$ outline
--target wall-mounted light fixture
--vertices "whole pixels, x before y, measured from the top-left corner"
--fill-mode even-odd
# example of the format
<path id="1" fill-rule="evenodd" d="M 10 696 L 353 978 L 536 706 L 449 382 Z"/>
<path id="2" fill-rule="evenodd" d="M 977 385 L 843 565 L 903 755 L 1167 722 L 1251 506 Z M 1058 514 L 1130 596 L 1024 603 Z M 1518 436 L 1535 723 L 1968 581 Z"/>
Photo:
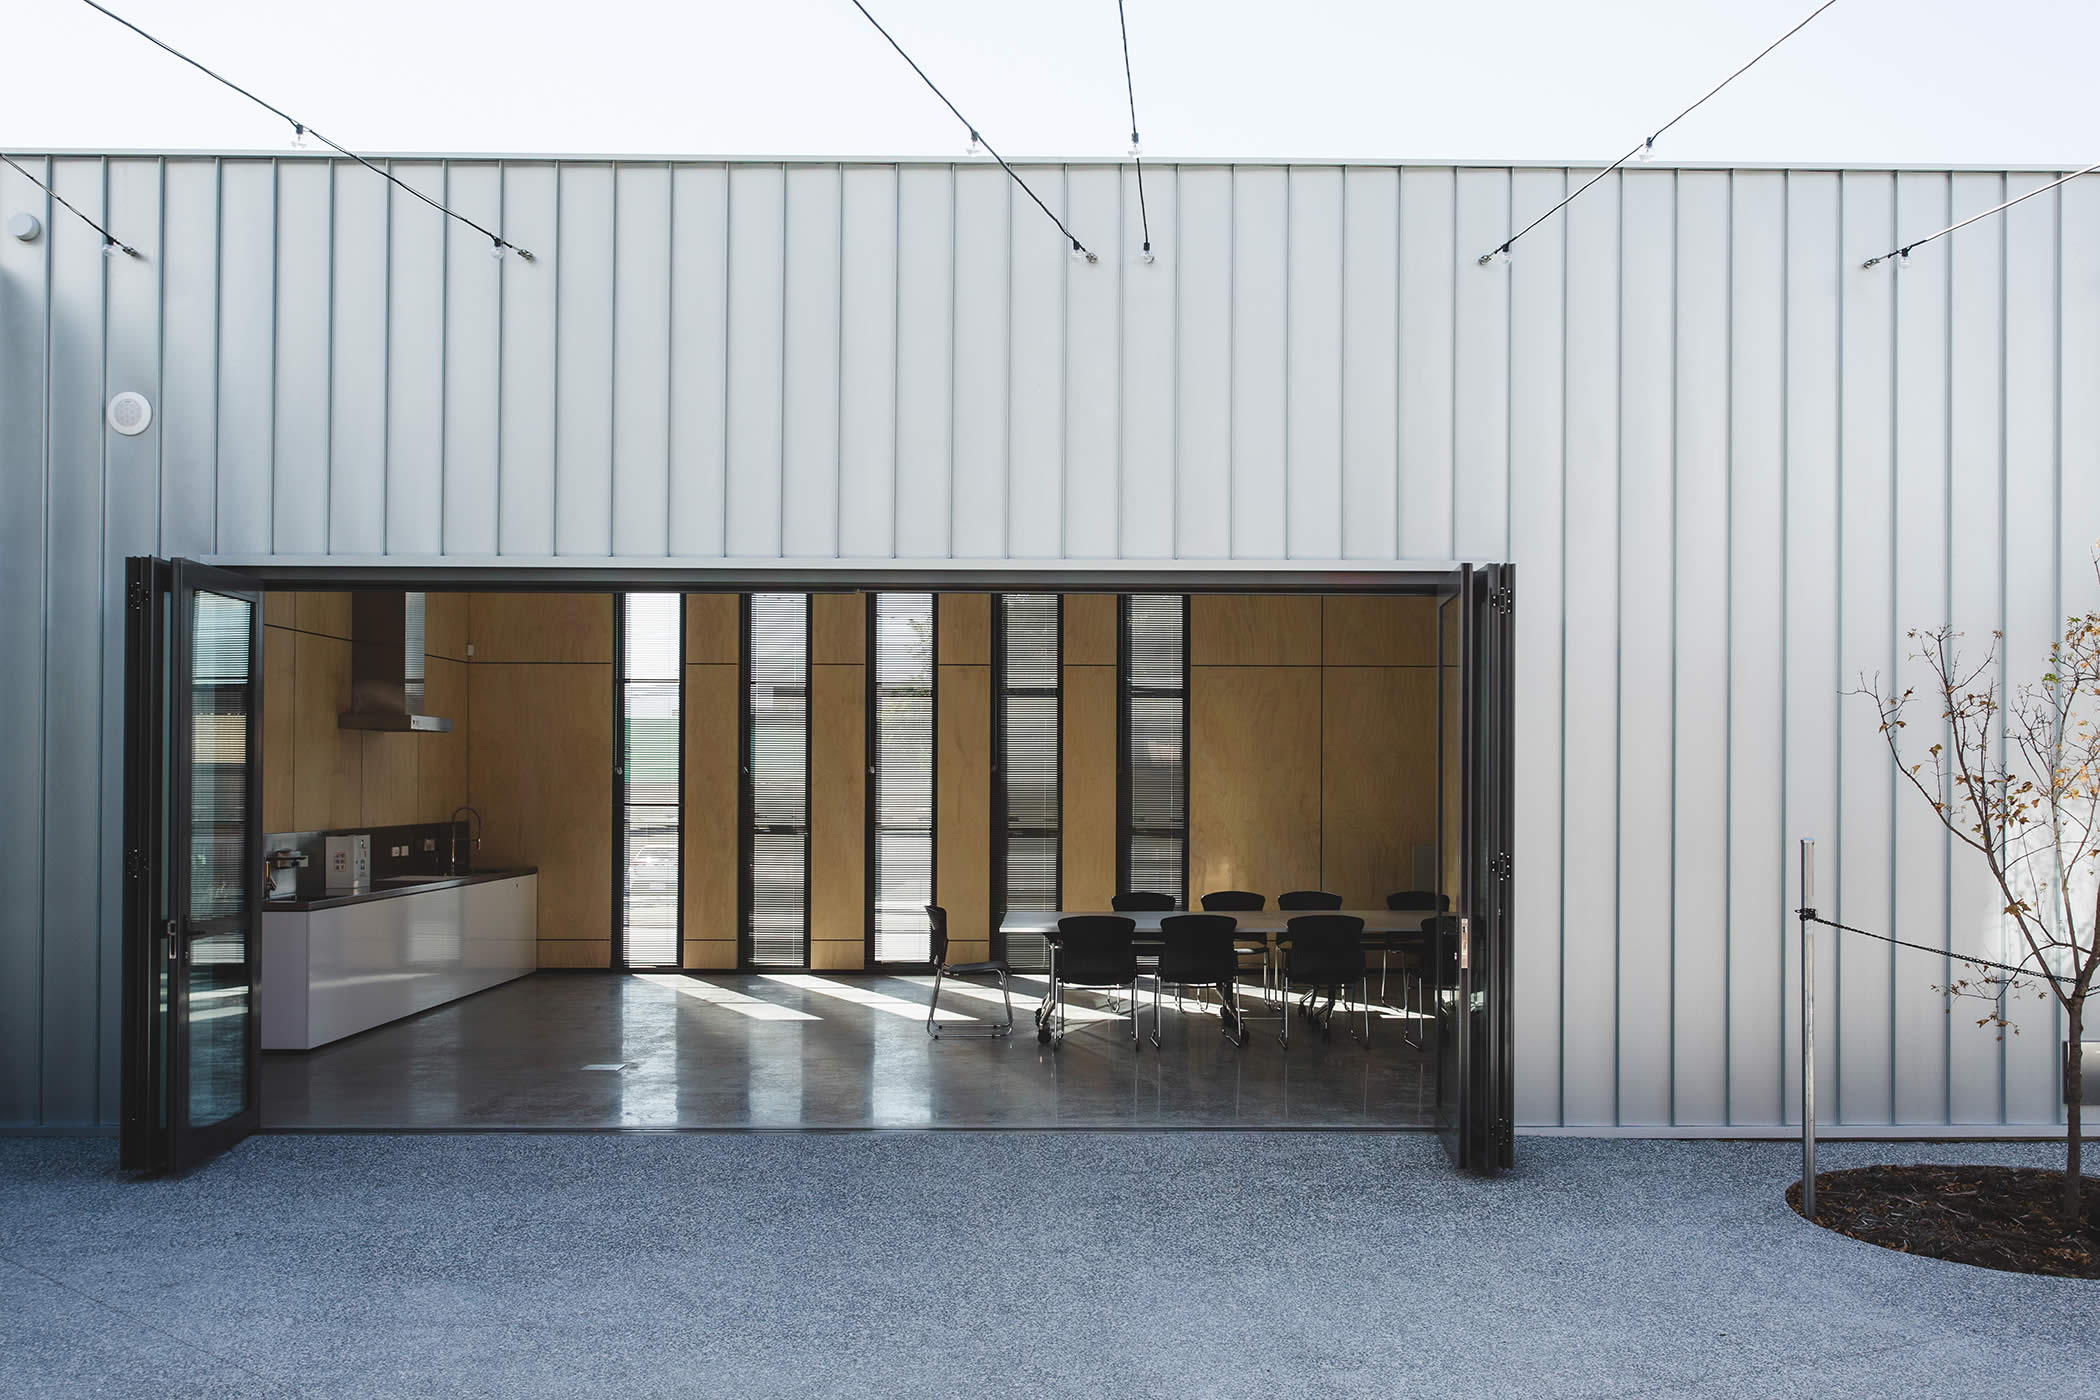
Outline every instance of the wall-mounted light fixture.
<path id="1" fill-rule="evenodd" d="M 123 391 L 110 398 L 105 417 L 111 429 L 124 436 L 135 436 L 145 431 L 151 422 L 152 410 L 149 401 L 142 395 L 134 391 Z"/>
<path id="2" fill-rule="evenodd" d="M 34 215 L 26 212 L 19 212 L 9 217 L 7 227 L 9 234 L 21 242 L 33 242 L 40 236 L 43 228 L 41 221 Z"/>

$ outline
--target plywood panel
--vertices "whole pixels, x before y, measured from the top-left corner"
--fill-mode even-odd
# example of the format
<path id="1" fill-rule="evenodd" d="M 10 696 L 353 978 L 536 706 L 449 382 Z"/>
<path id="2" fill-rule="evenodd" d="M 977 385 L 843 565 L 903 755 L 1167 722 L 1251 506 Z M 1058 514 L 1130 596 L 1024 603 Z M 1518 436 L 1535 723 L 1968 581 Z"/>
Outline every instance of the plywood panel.
<path id="1" fill-rule="evenodd" d="M 868 595 L 861 593 L 817 594 L 812 597 L 811 660 L 813 664 L 859 664 L 865 661 Z"/>
<path id="2" fill-rule="evenodd" d="M 1323 663 L 1329 666 L 1432 666 L 1436 664 L 1437 617 L 1434 597 L 1339 595 L 1322 598 L 1321 640 Z"/>
<path id="3" fill-rule="evenodd" d="M 266 626 L 264 634 L 263 799 L 262 821 L 265 831 L 272 833 L 293 830 L 297 700 L 295 658 L 296 638 L 293 632 L 279 626 Z"/>
<path id="4" fill-rule="evenodd" d="M 264 615 L 266 625 L 290 628 L 297 626 L 296 614 L 297 595 L 283 591 L 270 591 L 264 595 Z"/>
<path id="5" fill-rule="evenodd" d="M 1117 663 L 1117 596 L 1112 594 L 1066 594 L 1063 599 L 1063 659 L 1066 665 L 1090 665 L 1112 666 Z"/>
<path id="6" fill-rule="evenodd" d="M 361 767 L 360 824 L 367 826 L 404 825 L 417 820 L 419 748 L 426 736 L 410 733 L 365 732 L 361 736 Z"/>
<path id="7" fill-rule="evenodd" d="M 413 735 L 418 746 L 417 821 L 448 821 L 452 812 L 468 801 L 468 731 L 469 727 L 468 670 L 466 663 L 439 658 L 426 659 L 426 710 L 454 720 L 451 732 Z"/>
<path id="8" fill-rule="evenodd" d="M 739 595 L 731 593 L 686 595 L 685 661 L 690 664 L 719 663 L 735 665 L 740 661 L 741 632 Z"/>
<path id="9" fill-rule="evenodd" d="M 1062 700 L 1063 714 L 1061 849 L 1062 904 L 1081 909 L 1107 908 L 1117 882 L 1117 706 L 1116 671 L 1112 664 L 1064 667 Z"/>
<path id="10" fill-rule="evenodd" d="M 1191 599 L 1189 637 L 1191 665 L 1274 665 L 1317 666 L 1320 661 L 1321 600 L 1314 596 L 1249 595 L 1200 595 Z"/>
<path id="11" fill-rule="evenodd" d="M 487 825 L 481 860 L 489 866 L 536 865 L 540 869 L 538 926 L 544 941 L 609 938 L 611 887 L 611 809 L 612 685 L 608 666 L 488 664 L 470 666 L 470 792 Z"/>
<path id="12" fill-rule="evenodd" d="M 334 637 L 347 639 L 351 637 L 351 594 L 344 592 L 299 592 L 294 595 L 295 625 L 299 630 Z"/>
<path id="13" fill-rule="evenodd" d="M 337 718 L 350 702 L 351 648 L 348 641 L 301 632 L 294 635 L 295 650 L 294 785 L 291 824 L 292 830 L 314 830 L 355 827 L 361 820 L 360 790 L 362 771 L 361 731 L 340 729 Z"/>
<path id="14" fill-rule="evenodd" d="M 1190 876 L 1192 896 L 1215 889 L 1247 889 L 1274 896 L 1284 890 L 1316 886 L 1320 875 L 1320 672 L 1317 667 L 1198 667 L 1192 672 L 1190 698 Z"/>
<path id="15" fill-rule="evenodd" d="M 683 944 L 683 967 L 688 970 L 717 970 L 732 971 L 736 968 L 738 943 L 732 940 L 686 940 Z"/>
<path id="16" fill-rule="evenodd" d="M 865 666 L 832 664 L 812 666 L 809 912 L 812 941 L 850 941 L 859 949 L 865 938 L 867 897 L 866 834 Z"/>
<path id="17" fill-rule="evenodd" d="M 940 664 L 989 664 L 991 645 L 991 594 L 943 593 L 937 598 L 937 659 Z"/>
<path id="18" fill-rule="evenodd" d="M 465 649 L 468 638 L 471 595 L 463 592 L 431 592 L 425 594 L 425 657 L 440 657 L 463 662 L 467 658 Z"/>
<path id="19" fill-rule="evenodd" d="M 736 665 L 693 665 L 685 668 L 684 879 L 683 917 L 685 934 L 692 941 L 727 942 L 730 956 L 719 966 L 734 967 L 739 915 L 739 736 L 742 713 Z"/>
<path id="20" fill-rule="evenodd" d="M 937 902 L 947 909 L 952 939 L 983 942 L 989 939 L 990 673 L 989 666 L 941 665 L 937 676 L 936 753 Z"/>
<path id="21" fill-rule="evenodd" d="M 813 940 L 810 945 L 811 970 L 816 971 L 859 971 L 864 969 L 866 947 L 864 938 L 849 940 Z"/>
<path id="22" fill-rule="evenodd" d="M 1382 907 L 1387 894 L 1414 886 L 1413 851 L 1436 840 L 1437 745 L 1436 674 L 1433 668 L 1331 667 L 1322 673 L 1321 888 L 1341 893 L 1348 908 Z"/>
<path id="23" fill-rule="evenodd" d="M 483 593 L 472 596 L 469 638 L 476 663 L 582 662 L 611 663 L 613 644 L 613 605 L 609 594 Z"/>
<path id="24" fill-rule="evenodd" d="M 604 969 L 610 966 L 610 942 L 602 940 L 553 940 L 543 939 L 538 942 L 539 967 L 555 969 Z M 545 897 L 543 892 L 541 907 L 545 908 Z"/>

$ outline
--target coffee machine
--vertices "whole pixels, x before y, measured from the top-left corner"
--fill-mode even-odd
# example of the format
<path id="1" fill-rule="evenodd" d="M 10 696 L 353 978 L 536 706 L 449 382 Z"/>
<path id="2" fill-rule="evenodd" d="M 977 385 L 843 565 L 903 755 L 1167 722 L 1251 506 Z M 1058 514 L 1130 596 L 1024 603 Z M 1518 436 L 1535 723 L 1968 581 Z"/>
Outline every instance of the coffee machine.
<path id="1" fill-rule="evenodd" d="M 270 852 L 266 858 L 267 880 L 265 898 L 271 901 L 296 899 L 298 894 L 299 871 L 309 866 L 309 857 L 302 851 L 288 848 Z"/>

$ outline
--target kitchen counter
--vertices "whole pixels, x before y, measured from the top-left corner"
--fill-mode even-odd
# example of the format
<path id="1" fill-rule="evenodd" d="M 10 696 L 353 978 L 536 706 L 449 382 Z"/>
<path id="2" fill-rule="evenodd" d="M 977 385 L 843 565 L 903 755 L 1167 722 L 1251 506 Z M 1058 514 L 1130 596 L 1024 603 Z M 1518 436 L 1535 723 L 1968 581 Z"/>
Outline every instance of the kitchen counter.
<path id="1" fill-rule="evenodd" d="M 265 913 L 307 913 L 426 892 L 535 875 L 536 866 L 511 869 L 472 871 L 461 874 L 423 875 L 384 878 L 376 881 L 371 889 L 358 892 L 343 892 L 286 900 L 265 900 L 261 907 Z"/>

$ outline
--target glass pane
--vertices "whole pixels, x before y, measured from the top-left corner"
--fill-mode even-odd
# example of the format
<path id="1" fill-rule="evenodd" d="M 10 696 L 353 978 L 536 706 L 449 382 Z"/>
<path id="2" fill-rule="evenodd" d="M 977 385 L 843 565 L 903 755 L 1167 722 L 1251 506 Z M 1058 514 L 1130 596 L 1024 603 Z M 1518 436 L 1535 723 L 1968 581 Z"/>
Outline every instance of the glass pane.
<path id="1" fill-rule="evenodd" d="M 251 1013 L 246 933 L 238 931 L 195 938 L 189 942 L 188 1003 L 188 1117 L 191 1128 L 208 1126 L 237 1114 L 247 1107 L 247 1057 L 248 1023 Z"/>
<path id="2" fill-rule="evenodd" d="M 876 734 L 875 811 L 875 960 L 879 962 L 925 962 L 932 956 L 925 906 L 933 902 L 933 597 L 928 593 L 878 594 L 875 601 Z"/>
<path id="3" fill-rule="evenodd" d="M 679 809 L 674 806 L 630 806 L 626 808 L 624 958 L 629 964 L 640 966 L 673 966 L 679 961 L 678 914 Z"/>
<path id="4" fill-rule="evenodd" d="M 249 719 L 253 711 L 251 660 L 253 606 L 248 600 L 199 591 L 194 597 L 191 648 L 192 733 L 190 794 L 191 828 L 188 915 L 195 920 L 239 916 L 247 906 L 243 859 L 248 827 Z"/>
<path id="5" fill-rule="evenodd" d="M 1459 887 L 1461 843 L 1460 836 L 1461 795 L 1460 782 L 1461 693 L 1460 650 L 1461 599 L 1454 597 L 1443 600 L 1439 609 L 1440 651 L 1440 754 L 1439 758 L 1438 889 L 1454 913 L 1466 913 L 1466 902 Z"/>
<path id="6" fill-rule="evenodd" d="M 671 593 L 635 593 L 624 595 L 625 614 L 623 644 L 625 680 L 676 681 L 679 677 L 681 628 L 680 615 L 682 595 Z"/>
<path id="7" fill-rule="evenodd" d="M 759 834 L 753 836 L 751 961 L 756 966 L 801 967 L 805 960 L 805 877 L 807 837 L 802 834 Z"/>
<path id="8" fill-rule="evenodd" d="M 750 600 L 750 688 L 748 693 L 753 831 L 750 959 L 755 966 L 801 967 L 807 959 L 807 825 L 809 599 L 804 594 L 754 594 Z"/>
<path id="9" fill-rule="evenodd" d="M 1182 875 L 1181 871 L 1183 839 L 1180 835 L 1160 836 L 1133 834 L 1130 839 L 1130 889 L 1138 891 L 1155 891 L 1180 897 L 1182 890 Z"/>
<path id="10" fill-rule="evenodd" d="M 628 682 L 624 687 L 624 724 L 626 747 L 623 763 L 630 805 L 675 805 L 679 799 L 680 716 L 680 687 L 676 681 Z"/>

